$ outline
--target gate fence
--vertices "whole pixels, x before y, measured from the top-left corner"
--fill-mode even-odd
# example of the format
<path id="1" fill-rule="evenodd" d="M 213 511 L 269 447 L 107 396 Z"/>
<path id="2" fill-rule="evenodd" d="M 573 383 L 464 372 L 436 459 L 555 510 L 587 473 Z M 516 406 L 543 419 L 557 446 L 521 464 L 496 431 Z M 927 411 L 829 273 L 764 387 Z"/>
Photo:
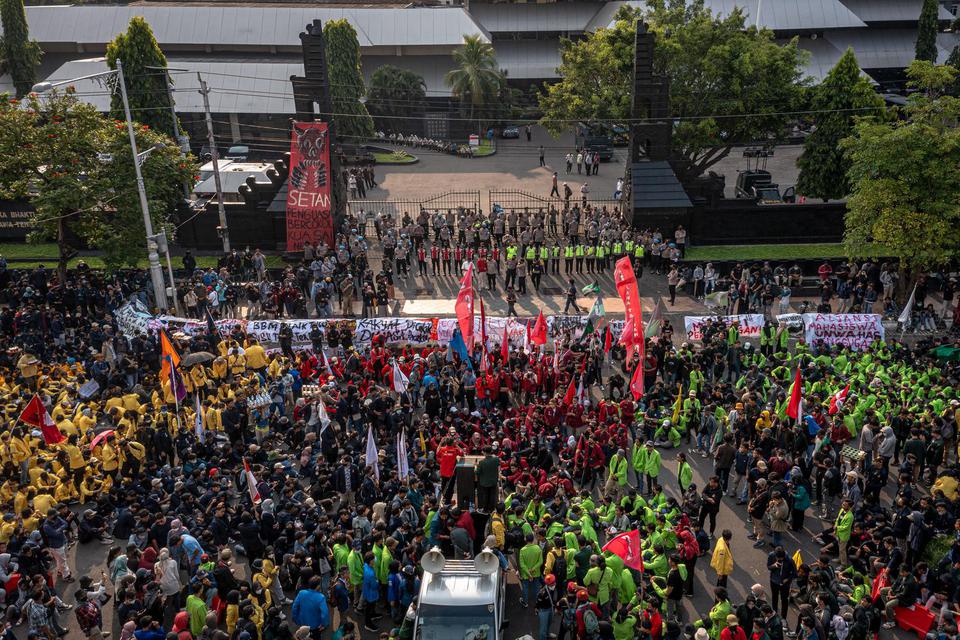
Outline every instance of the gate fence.
<path id="1" fill-rule="evenodd" d="M 493 211 L 495 204 L 507 211 L 528 212 L 547 211 L 552 207 L 560 211 L 567 209 L 567 203 L 564 198 L 560 197 L 538 194 L 520 190 L 489 190 L 488 195 L 488 211 Z M 592 198 L 588 195 L 586 202 L 590 207 L 597 208 L 606 207 L 608 211 L 619 211 L 621 206 L 621 200 Z M 584 199 L 576 192 L 570 197 L 569 206 L 576 204 L 582 205 Z"/>

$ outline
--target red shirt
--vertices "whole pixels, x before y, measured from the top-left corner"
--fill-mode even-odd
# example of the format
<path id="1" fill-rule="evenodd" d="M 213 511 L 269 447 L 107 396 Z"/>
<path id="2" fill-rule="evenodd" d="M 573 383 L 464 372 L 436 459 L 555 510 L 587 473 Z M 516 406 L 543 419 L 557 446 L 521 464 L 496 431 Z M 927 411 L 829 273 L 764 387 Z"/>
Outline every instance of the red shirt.
<path id="1" fill-rule="evenodd" d="M 734 627 L 729 627 L 729 626 L 722 630 L 720 636 L 721 640 L 747 640 L 744 630 L 738 625 Z"/>
<path id="2" fill-rule="evenodd" d="M 437 456 L 440 466 L 440 471 L 441 477 L 448 478 L 453 476 L 458 459 L 462 452 L 460 449 L 454 446 L 442 446 L 437 451 Z"/>

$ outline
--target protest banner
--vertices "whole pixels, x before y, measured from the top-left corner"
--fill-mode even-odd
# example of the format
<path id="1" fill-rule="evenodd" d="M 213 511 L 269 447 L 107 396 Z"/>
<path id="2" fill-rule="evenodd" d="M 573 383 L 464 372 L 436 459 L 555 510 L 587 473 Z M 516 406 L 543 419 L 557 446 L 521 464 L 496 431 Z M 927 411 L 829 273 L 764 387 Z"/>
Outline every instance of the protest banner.
<path id="1" fill-rule="evenodd" d="M 803 321 L 805 328 L 805 337 L 807 344 L 812 345 L 821 340 L 826 345 L 841 345 L 856 350 L 864 349 L 876 340 L 884 340 L 885 332 L 882 323 L 882 316 L 878 314 L 828 314 L 808 313 L 803 315 Z"/>
<path id="2" fill-rule="evenodd" d="M 708 320 L 722 321 L 727 328 L 734 322 L 738 322 L 738 330 L 741 338 L 759 338 L 764 322 L 764 316 L 760 314 L 748 314 L 744 315 L 716 316 L 684 316 L 684 322 L 685 330 L 690 340 L 702 340 L 702 328 Z"/>
<path id="3" fill-rule="evenodd" d="M 120 332 L 125 338 L 132 338 L 142 334 L 146 336 L 154 317 L 149 313 L 144 305 L 138 301 L 126 303 L 113 312 L 115 318 Z"/>

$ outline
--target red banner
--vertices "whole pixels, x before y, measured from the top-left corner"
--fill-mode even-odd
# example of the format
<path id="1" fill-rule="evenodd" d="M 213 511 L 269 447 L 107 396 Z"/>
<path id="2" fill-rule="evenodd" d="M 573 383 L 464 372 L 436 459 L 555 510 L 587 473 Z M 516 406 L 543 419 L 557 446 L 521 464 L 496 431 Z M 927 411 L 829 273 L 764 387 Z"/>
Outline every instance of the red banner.
<path id="1" fill-rule="evenodd" d="M 332 214 L 331 187 L 330 162 L 328 126 L 323 122 L 294 122 L 291 143 L 290 170 L 286 210 L 287 251 L 301 252 L 306 241 L 316 245 L 322 242 L 332 248 L 334 244 L 334 234 Z"/>

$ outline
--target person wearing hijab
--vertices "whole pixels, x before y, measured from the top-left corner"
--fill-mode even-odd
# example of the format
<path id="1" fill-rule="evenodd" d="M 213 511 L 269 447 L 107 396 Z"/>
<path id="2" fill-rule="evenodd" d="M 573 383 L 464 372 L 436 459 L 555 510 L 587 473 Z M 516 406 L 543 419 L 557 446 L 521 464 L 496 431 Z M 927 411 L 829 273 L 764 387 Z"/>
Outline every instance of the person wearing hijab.
<path id="1" fill-rule="evenodd" d="M 119 640 L 133 640 L 136 629 L 136 623 L 131 620 L 123 624 L 120 631 Z"/>
<path id="2" fill-rule="evenodd" d="M 168 599 L 173 598 L 173 607 L 179 607 L 179 597 L 182 587 L 179 574 L 179 569 L 176 560 L 170 557 L 169 549 L 165 548 L 161 550 L 157 560 L 153 567 L 154 574 L 159 585 L 162 596 Z"/>
<path id="3" fill-rule="evenodd" d="M 128 567 L 126 555 L 122 553 L 118 546 L 111 549 L 108 558 L 108 563 L 110 580 L 116 586 L 123 577 L 133 574 Z"/>
<path id="4" fill-rule="evenodd" d="M 193 635 L 190 630 L 190 615 L 185 611 L 180 611 L 175 615 L 172 632 L 176 634 L 177 640 L 193 640 Z"/>

